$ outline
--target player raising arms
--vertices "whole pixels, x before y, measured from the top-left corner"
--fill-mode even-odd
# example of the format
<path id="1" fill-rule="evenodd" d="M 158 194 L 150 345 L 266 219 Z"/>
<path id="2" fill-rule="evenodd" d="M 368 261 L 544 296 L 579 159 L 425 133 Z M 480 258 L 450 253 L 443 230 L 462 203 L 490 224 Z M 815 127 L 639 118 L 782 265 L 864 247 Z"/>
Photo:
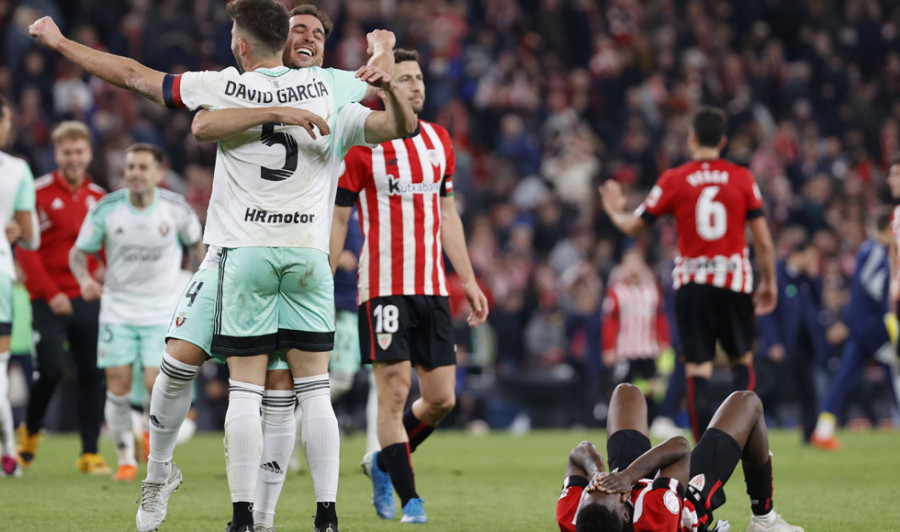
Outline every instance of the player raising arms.
<path id="1" fill-rule="evenodd" d="M 410 456 L 455 405 L 456 354 L 443 261 L 445 251 L 461 280 L 471 311 L 467 321 L 472 328 L 484 322 L 488 314 L 487 300 L 477 284 L 467 250 L 462 224 L 453 199 L 452 177 L 456 158 L 446 129 L 420 119 L 414 135 L 384 143 L 374 149 L 356 148 L 348 151 L 336 201 L 331 253 L 333 271 L 343 247 L 352 206 L 357 205 L 364 240 L 358 272 L 360 344 L 364 363 L 373 363 L 378 395 L 378 434 L 382 450 L 367 458 L 365 468 L 374 483 L 373 503 L 379 516 L 390 520 L 395 514 L 393 487 L 401 498 L 402 522 L 424 523 L 428 520 L 416 489 Z M 425 89 L 417 52 L 397 49 L 394 55 L 394 80 L 417 114 L 423 110 Z M 404 413 L 414 365 L 423 395 Z"/>
<path id="2" fill-rule="evenodd" d="M 8 396 L 9 389 L 8 372 L 13 315 L 13 287 L 16 277 L 11 245 L 19 245 L 27 249 L 37 249 L 40 233 L 35 217 L 36 200 L 33 175 L 27 163 L 0 151 L 0 170 L 2 174 L 0 181 L 0 222 L 4 229 L 5 238 L 0 244 L 0 435 L 0 475 L 13 475 L 19 473 L 15 449 L 13 413 Z M 6 145 L 12 125 L 12 110 L 4 97 L 0 95 L 0 149 Z"/>
<path id="3" fill-rule="evenodd" d="M 633 530 L 647 532 L 687 532 L 713 530 L 726 531 L 730 528 L 727 522 L 713 522 L 712 512 L 725 503 L 724 487 L 739 462 L 742 466 L 751 506 L 752 515 L 748 532 L 803 532 L 802 528 L 790 525 L 774 510 L 772 498 L 773 488 L 772 464 L 761 402 L 753 391 L 734 391 L 719 408 L 697 446 L 691 452 L 685 438 L 677 436 L 651 448 L 648 436 L 646 400 L 639 388 L 629 384 L 620 384 L 611 398 L 607 429 L 607 449 L 610 472 L 606 472 L 601 454 L 591 442 L 582 442 L 570 454 L 563 489 L 557 504 L 557 521 L 561 531 L 577 532 Z"/>
<path id="4" fill-rule="evenodd" d="M 721 159 L 720 154 L 727 140 L 725 136 L 726 117 L 722 111 L 704 106 L 695 113 L 687 144 L 693 161 L 663 173 L 644 201 L 633 214 L 625 211 L 625 198 L 619 184 L 611 179 L 601 186 L 602 205 L 614 225 L 628 236 L 647 228 L 659 215 L 671 214 L 675 217 L 678 234 L 678 252 L 672 277 L 676 292 L 675 307 L 678 327 L 686 362 L 685 366 L 688 388 L 688 404 L 695 441 L 699 440 L 711 417 L 712 405 L 708 390 L 717 340 L 727 353 L 733 369 L 733 389 L 753 389 L 755 382 L 753 370 L 754 306 L 757 314 L 766 314 L 774 309 L 777 297 L 773 243 L 763 213 L 762 198 L 752 175 L 747 169 Z M 745 226 L 749 226 L 760 271 L 759 284 L 753 299 L 753 278 L 745 236 Z"/>
<path id="5" fill-rule="evenodd" d="M 232 67 L 221 72 L 186 73 L 175 77 L 149 69 L 132 60 L 99 52 L 65 39 L 50 18 L 39 19 L 30 29 L 33 36 L 102 79 L 170 107 L 208 108 L 225 107 L 264 107 L 278 101 L 302 110 L 281 120 L 293 125 L 269 122 L 221 140 L 205 242 L 222 248 L 211 351 L 228 356 L 231 384 L 225 431 L 227 472 L 234 512 L 229 530 L 243 532 L 253 528 L 252 508 L 262 446 L 260 410 L 269 351 L 287 347 L 292 374 L 308 374 L 304 366 L 325 360 L 322 374 L 293 380 L 299 403 L 324 391 L 324 402 L 328 402 L 327 352 L 332 348 L 334 320 L 332 278 L 328 271 L 328 245 L 337 167 L 347 149 L 356 144 L 377 143 L 412 133 L 416 121 L 408 102 L 399 98 L 388 74 L 366 66 L 356 74 L 315 68 L 291 70 L 282 65 L 282 53 L 290 24 L 285 8 L 270 0 L 234 0 L 226 7 L 234 22 L 232 49 L 243 74 Z M 184 420 L 191 395 L 184 393 L 207 354 L 198 346 L 184 341 L 178 346 L 168 345 L 151 400 L 151 419 L 165 437 Z M 181 482 L 181 472 L 171 462 L 171 451 L 162 456 L 151 430 L 151 454 L 136 522 L 140 530 L 153 530 L 164 519 L 168 497 Z M 363 97 L 366 81 L 382 89 L 391 110 L 377 113 L 348 103 Z M 316 517 L 317 530 L 337 530 L 334 499 Z M 330 466 L 338 470 L 338 435 L 336 423 L 332 429 L 324 427 L 320 437 L 334 453 Z M 313 125 L 321 132 L 333 134 L 314 136 Z M 324 131 L 321 117 L 328 119 Z"/>
<path id="6" fill-rule="evenodd" d="M 118 465 L 114 480 L 135 480 L 137 474 L 131 418 L 131 394 L 133 365 L 143 366 L 144 384 L 150 394 L 159 369 L 166 330 L 177 296 L 170 288 L 178 285 L 181 269 L 183 244 L 189 246 L 192 265 L 196 267 L 203 258 L 202 229 L 196 215 L 182 196 L 157 187 L 164 177 L 164 154 L 157 145 L 138 143 L 126 148 L 124 177 L 126 188 L 105 196 L 91 210 L 83 223 L 77 240 L 70 253 L 70 267 L 80 285 L 81 294 L 85 301 L 101 300 L 97 364 L 106 372 L 107 394 L 105 417 L 117 451 Z M 107 264 L 105 282 L 102 287 L 91 275 L 87 266 L 88 255 L 105 249 Z"/>

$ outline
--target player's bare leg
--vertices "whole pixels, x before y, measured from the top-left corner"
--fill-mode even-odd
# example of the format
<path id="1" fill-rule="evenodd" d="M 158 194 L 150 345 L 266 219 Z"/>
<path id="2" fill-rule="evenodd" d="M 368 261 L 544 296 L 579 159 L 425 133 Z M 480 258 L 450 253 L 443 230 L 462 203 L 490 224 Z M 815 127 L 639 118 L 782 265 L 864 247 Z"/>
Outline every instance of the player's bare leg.
<path id="1" fill-rule="evenodd" d="M 373 362 L 373 369 L 378 397 L 377 425 L 379 442 L 382 448 L 372 456 L 372 463 L 370 467 L 373 486 L 373 503 L 379 516 L 386 519 L 392 519 L 396 512 L 393 496 L 395 487 L 403 503 L 418 497 L 415 488 L 414 476 L 411 464 L 408 437 L 403 424 L 403 412 L 411 383 L 411 363 L 407 361 Z"/>
<path id="2" fill-rule="evenodd" d="M 104 409 L 104 414 L 110 434 L 116 449 L 118 463 L 116 472 L 113 477 L 114 480 L 127 481 L 135 480 L 137 476 L 137 463 L 134 450 L 135 444 L 132 432 L 131 409 L 132 365 L 126 365 L 106 368 L 107 396 Z"/>
<path id="3" fill-rule="evenodd" d="M 330 526 L 336 530 L 338 521 L 335 504 L 338 487 L 340 456 L 340 436 L 338 422 L 331 403 L 330 384 L 328 370 L 329 352 L 314 352 L 290 349 L 287 354 L 288 361 L 293 378 L 293 387 L 299 407 L 302 411 L 301 430 L 301 440 L 312 479 L 317 502 L 315 525 L 317 530 L 327 530 Z"/>
<path id="4" fill-rule="evenodd" d="M 710 430 L 714 429 L 730 436 L 742 449 L 740 458 L 753 514 L 748 532 L 802 532 L 802 528 L 790 525 L 774 511 L 772 497 L 773 487 L 772 464 L 767 431 L 765 423 L 762 402 L 753 391 L 737 391 L 732 393 L 718 409 L 709 426 Z"/>
<path id="5" fill-rule="evenodd" d="M 416 369 L 419 380 L 422 396 L 413 403 L 410 410 L 404 414 L 403 421 L 412 453 L 433 431 L 440 422 L 446 417 L 456 404 L 455 388 L 456 382 L 456 366 L 443 366 L 435 368 L 427 368 L 417 364 Z"/>
<path id="6" fill-rule="evenodd" d="M 279 369 L 268 371 L 266 375 L 265 388 L 262 404 L 263 451 L 254 500 L 254 530 L 261 531 L 274 530 L 274 514 L 284 483 L 287 465 L 294 447 L 296 436 L 294 413 L 296 402 L 290 370 Z"/>
<path id="7" fill-rule="evenodd" d="M 193 381 L 207 356 L 201 348 L 187 341 L 171 339 L 167 343 L 164 356 L 152 389 L 149 412 L 150 450 L 147 466 L 147 476 L 142 485 L 141 502 L 136 515 L 136 525 L 139 532 L 148 532 L 156 529 L 165 519 L 169 497 L 182 482 L 181 470 L 172 462 L 172 458 L 178 431 L 190 408 Z"/>

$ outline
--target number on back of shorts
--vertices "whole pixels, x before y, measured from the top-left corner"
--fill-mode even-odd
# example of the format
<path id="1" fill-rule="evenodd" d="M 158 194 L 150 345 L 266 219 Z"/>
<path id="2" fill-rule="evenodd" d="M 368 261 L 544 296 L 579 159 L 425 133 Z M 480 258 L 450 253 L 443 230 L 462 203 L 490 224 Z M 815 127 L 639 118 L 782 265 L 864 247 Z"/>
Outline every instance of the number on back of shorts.
<path id="1" fill-rule="evenodd" d="M 373 316 L 375 319 L 375 333 L 396 333 L 399 328 L 399 311 L 396 305 L 377 305 L 373 311 Z"/>

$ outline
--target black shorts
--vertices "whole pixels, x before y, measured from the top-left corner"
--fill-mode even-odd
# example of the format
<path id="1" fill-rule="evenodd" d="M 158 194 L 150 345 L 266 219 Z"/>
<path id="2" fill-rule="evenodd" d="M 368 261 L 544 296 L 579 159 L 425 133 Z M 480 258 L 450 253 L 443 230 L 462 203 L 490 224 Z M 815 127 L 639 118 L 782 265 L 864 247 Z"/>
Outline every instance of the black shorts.
<path id="1" fill-rule="evenodd" d="M 656 363 L 656 359 L 632 359 L 628 361 L 629 364 L 628 373 L 625 379 L 628 382 L 633 382 L 637 379 L 643 378 L 648 380 L 656 378 L 658 374 Z"/>
<path id="2" fill-rule="evenodd" d="M 0 322 L 0 337 L 4 336 L 11 335 L 12 329 L 12 323 L 10 322 Z"/>
<path id="3" fill-rule="evenodd" d="M 755 320 L 753 304 L 751 295 L 713 286 L 690 283 L 678 288 L 675 295 L 675 311 L 679 334 L 686 362 L 701 363 L 712 361 L 715 355 L 717 340 L 731 360 L 737 360 L 753 349 L 755 334 Z"/>
<path id="4" fill-rule="evenodd" d="M 647 436 L 636 430 L 630 429 L 624 429 L 616 432 L 607 438 L 607 460 L 610 471 L 621 471 L 628 467 L 633 461 L 646 452 L 651 449 L 651 442 Z M 651 478 L 655 475 L 646 475 Z"/>
<path id="5" fill-rule="evenodd" d="M 742 452 L 740 445 L 729 434 L 714 428 L 709 428 L 705 432 L 691 453 L 690 468 L 690 480 L 688 486 L 688 495 L 694 503 L 699 517 L 707 524 L 711 523 L 711 513 L 716 509 L 724 504 L 726 500 L 724 487 L 740 461 Z M 706 520 L 702 517 L 706 515 L 710 516 Z"/>
<path id="6" fill-rule="evenodd" d="M 431 368 L 456 364 L 456 348 L 452 321 L 447 297 L 439 296 L 404 295 L 372 298 L 361 305 L 358 314 L 362 363 L 398 361 L 409 361 L 413 364 Z"/>

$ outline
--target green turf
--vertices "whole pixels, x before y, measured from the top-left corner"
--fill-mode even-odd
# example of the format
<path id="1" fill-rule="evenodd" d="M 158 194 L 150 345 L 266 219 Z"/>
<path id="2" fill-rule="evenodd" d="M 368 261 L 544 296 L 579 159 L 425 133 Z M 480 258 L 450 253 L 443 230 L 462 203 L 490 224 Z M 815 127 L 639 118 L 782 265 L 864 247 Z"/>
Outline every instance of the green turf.
<path id="1" fill-rule="evenodd" d="M 421 528 L 432 532 L 482 530 L 516 531 L 555 530 L 554 509 L 569 449 L 584 438 L 603 444 L 603 432 L 573 431 L 535 432 L 520 438 L 501 433 L 479 436 L 440 430 L 414 456 L 419 492 L 425 499 L 430 523 Z M 837 455 L 799 447 L 797 433 L 773 432 L 771 436 L 776 476 L 775 507 L 792 522 L 803 526 L 809 532 L 847 530 L 900 531 L 900 508 L 896 502 L 900 469 L 900 433 L 848 433 L 840 435 L 846 450 Z M 133 531 L 139 483 L 114 483 L 107 478 L 90 478 L 74 471 L 78 439 L 73 435 L 54 435 L 41 442 L 37 460 L 21 479 L 0 478 L 0 531 Z M 202 434 L 176 450 L 176 459 L 185 472 L 185 482 L 171 500 L 168 520 L 160 531 L 222 531 L 231 514 L 220 434 Z M 370 485 L 357 466 L 365 443 L 360 436 L 343 439 L 341 487 L 338 506 L 341 532 L 403 530 L 407 526 L 378 519 L 369 503 Z M 290 473 L 276 517 L 276 527 L 283 532 L 311 530 L 314 501 L 308 475 Z M 715 516 L 731 521 L 733 532 L 746 530 L 750 512 L 739 467 L 726 489 L 729 501 Z M 114 455 L 108 441 L 102 441 L 102 452 L 110 460 Z"/>

